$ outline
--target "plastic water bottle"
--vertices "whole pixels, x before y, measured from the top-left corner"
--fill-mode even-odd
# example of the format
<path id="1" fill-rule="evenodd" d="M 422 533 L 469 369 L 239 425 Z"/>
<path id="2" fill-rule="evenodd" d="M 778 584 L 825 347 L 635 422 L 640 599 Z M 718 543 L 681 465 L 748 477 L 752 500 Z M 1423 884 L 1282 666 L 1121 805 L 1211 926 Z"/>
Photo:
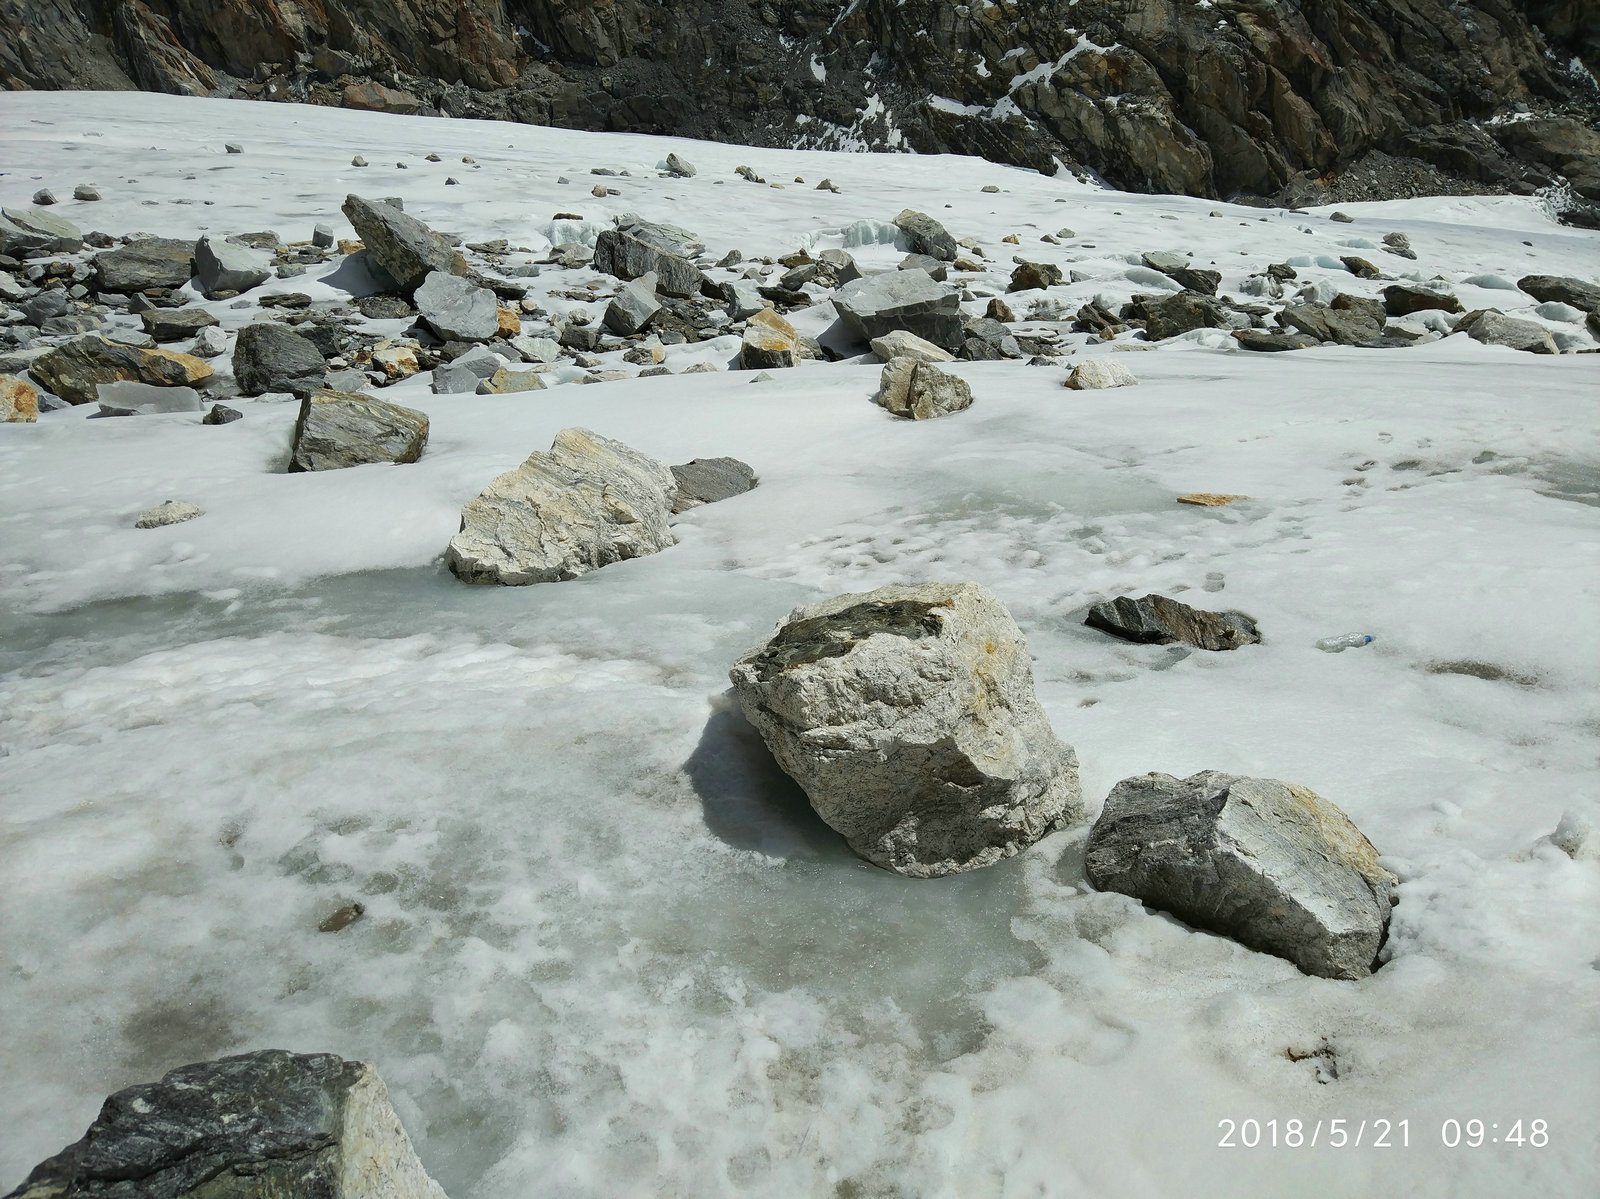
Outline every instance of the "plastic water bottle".
<path id="1" fill-rule="evenodd" d="M 1335 653 L 1342 652 L 1346 649 L 1364 646 L 1372 642 L 1374 637 L 1370 634 L 1353 632 L 1321 639 L 1315 643 L 1318 649 L 1326 652 Z"/>

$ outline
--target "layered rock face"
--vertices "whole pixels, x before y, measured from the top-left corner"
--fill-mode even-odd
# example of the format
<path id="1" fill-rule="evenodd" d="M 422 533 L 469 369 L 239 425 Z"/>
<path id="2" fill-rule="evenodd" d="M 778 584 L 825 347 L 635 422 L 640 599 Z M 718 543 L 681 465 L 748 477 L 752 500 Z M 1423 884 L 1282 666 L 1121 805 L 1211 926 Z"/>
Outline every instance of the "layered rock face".
<path id="1" fill-rule="evenodd" d="M 1291 193 L 1374 150 L 1421 159 L 1455 177 L 1525 191 L 1566 175 L 1580 194 L 1600 201 L 1600 173 L 1582 152 L 1600 101 L 1588 72 L 1600 72 L 1600 0 L 1409 0 L 1404 4 L 1335 0 L 1300 5 L 1261 0 L 1040 0 L 1036 3 L 968 5 L 944 0 L 697 0 L 668 6 L 641 0 L 284 0 L 267 6 L 240 0 L 0 0 L 0 25 L 20 35 L 0 44 L 0 81 L 9 87 L 135 87 L 498 118 L 578 128 L 676 134 L 769 145 L 834 145 L 847 135 L 878 148 L 973 153 L 1054 173 L 1057 160 L 1130 189 L 1212 195 Z M 1473 120 L 1521 107 L 1545 113 L 1543 119 L 1480 127 Z"/>

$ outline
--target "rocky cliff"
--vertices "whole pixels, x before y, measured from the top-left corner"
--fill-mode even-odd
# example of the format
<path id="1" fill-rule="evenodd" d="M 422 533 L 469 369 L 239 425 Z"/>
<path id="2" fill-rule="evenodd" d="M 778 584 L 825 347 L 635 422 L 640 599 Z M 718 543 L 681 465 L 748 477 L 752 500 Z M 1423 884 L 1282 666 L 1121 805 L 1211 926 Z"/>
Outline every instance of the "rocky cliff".
<path id="1" fill-rule="evenodd" d="M 1600 201 L 1600 0 L 1202 0 L 982 0 L 972 5 L 930 0 L 484 0 L 0 0 L 0 79 L 10 88 L 133 88 L 288 100 L 786 145 L 967 152 L 1047 170 L 1091 171 L 1124 188 L 1208 195 L 1293 195 L 1329 182 L 1372 153 L 1416 162 L 1415 177 L 1527 192 L 1567 179 L 1578 195 Z"/>

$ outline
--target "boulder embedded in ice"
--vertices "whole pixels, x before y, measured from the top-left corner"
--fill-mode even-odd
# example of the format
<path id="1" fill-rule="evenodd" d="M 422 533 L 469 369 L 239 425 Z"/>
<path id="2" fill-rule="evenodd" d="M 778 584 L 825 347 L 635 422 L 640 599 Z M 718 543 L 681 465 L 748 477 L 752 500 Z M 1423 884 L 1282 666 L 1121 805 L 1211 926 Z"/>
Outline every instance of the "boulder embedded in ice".
<path id="1" fill-rule="evenodd" d="M 732 320 L 744 320 L 770 307 L 770 303 L 762 297 L 756 283 L 744 280 L 720 283 L 717 289 Z"/>
<path id="2" fill-rule="evenodd" d="M 894 415 L 913 420 L 926 420 L 964 410 L 973 404 L 973 395 L 966 381 L 931 364 L 908 357 L 892 358 L 884 367 L 880 376 L 880 387 L 874 401 Z"/>
<path id="3" fill-rule="evenodd" d="M 610 301 L 603 318 L 604 325 L 619 336 L 630 337 L 642 332 L 661 310 L 661 304 L 655 297 L 655 276 L 647 274 L 624 284 Z"/>
<path id="4" fill-rule="evenodd" d="M 1358 256 L 1341 256 L 1340 261 L 1350 273 L 1364 279 L 1375 279 L 1380 277 L 1381 273 L 1376 265 L 1365 259 Z"/>
<path id="5" fill-rule="evenodd" d="M 593 269 L 624 280 L 632 280 L 653 272 L 657 278 L 656 290 L 661 294 L 682 299 L 691 298 L 699 292 L 703 278 L 702 273 L 690 259 L 705 247 L 694 235 L 680 228 L 624 217 L 616 229 L 603 231 L 597 238 L 591 262 Z"/>
<path id="6" fill-rule="evenodd" d="M 30 383 L 11 375 L 0 375 L 0 423 L 30 423 L 37 421 L 38 407 L 38 390 Z"/>
<path id="7" fill-rule="evenodd" d="M 187 386 L 160 386 L 134 381 L 118 381 L 98 385 L 97 393 L 100 414 L 106 416 L 128 416 L 202 411 L 204 406 L 197 391 Z"/>
<path id="8" fill-rule="evenodd" d="M 1284 331 L 1271 331 L 1251 328 L 1236 330 L 1232 335 L 1244 350 L 1263 352 L 1280 352 L 1312 348 L 1321 345 L 1319 339 L 1298 332 Z"/>
<path id="9" fill-rule="evenodd" d="M 194 246 L 193 255 L 195 275 L 203 292 L 208 296 L 224 292 L 242 293 L 266 281 L 272 274 L 270 262 L 265 256 L 248 247 L 204 236 Z"/>
<path id="10" fill-rule="evenodd" d="M 1460 313 L 1464 311 L 1462 304 L 1454 295 L 1443 289 L 1423 284 L 1401 282 L 1383 288 L 1383 299 L 1384 312 L 1390 316 L 1404 316 L 1423 311 L 1438 310 L 1450 313 Z"/>
<path id="11" fill-rule="evenodd" d="M 1043 289 L 1062 283 L 1064 278 L 1062 269 L 1052 264 L 1021 261 L 1013 269 L 1007 289 L 1008 292 L 1014 292 Z"/>
<path id="12" fill-rule="evenodd" d="M 116 293 L 131 293 L 153 288 L 174 288 L 184 286 L 192 276 L 194 243 L 175 239 L 149 238 L 131 243 L 119 249 L 104 251 L 94 256 L 92 262 L 95 273 L 96 291 Z"/>
<path id="13" fill-rule="evenodd" d="M 197 505 L 186 501 L 169 500 L 152 509 L 140 514 L 136 520 L 135 527 L 139 529 L 150 529 L 185 522 L 203 515 L 203 511 Z"/>
<path id="14" fill-rule="evenodd" d="M 1125 596 L 1096 604 L 1089 611 L 1084 624 L 1133 642 L 1160 644 L 1180 642 L 1205 650 L 1223 651 L 1261 642 L 1254 620 L 1236 610 L 1219 612 L 1197 609 L 1157 594 L 1148 594 L 1138 600 Z"/>
<path id="15" fill-rule="evenodd" d="M 392 1107 L 382 1080 L 370 1065 L 329 1054 L 294 1054 L 280 1050 L 264 1050 L 176 1068 L 158 1082 L 131 1086 L 108 1097 L 84 1136 L 35 1168 L 10 1199 L 78 1199 L 85 1196 L 124 1196 L 128 1199 L 240 1199 L 270 1196 L 288 1199 L 445 1199 L 443 1191 L 426 1173 Z"/>
<path id="16" fill-rule="evenodd" d="M 792 611 L 766 641 L 740 658 L 729 674 L 746 717 L 757 729 L 782 768 L 803 787 L 821 818 L 842 834 L 859 856 L 902 875 L 929 878 L 990 865 L 1083 816 L 1076 757 L 1055 735 L 1035 695 L 1027 643 L 1003 604 L 986 588 L 971 582 L 894 585 L 868 593 L 843 595 Z"/>
<path id="17" fill-rule="evenodd" d="M 670 468 L 623 444 L 581 428 L 567 428 L 558 433 L 549 452 L 535 452 L 520 467 L 501 475 L 463 509 L 460 532 L 450 541 L 445 560 L 453 573 L 466 582 L 521 585 L 570 579 L 615 562 L 650 555 L 675 544 L 667 522 L 678 487 Z"/>
<path id="18" fill-rule="evenodd" d="M 439 395 L 474 393 L 483 378 L 468 367 L 449 362 L 434 369 L 430 385 L 431 394 Z"/>
<path id="19" fill-rule="evenodd" d="M 1508 317 L 1493 308 L 1466 313 L 1455 325 L 1455 332 L 1465 332 L 1474 340 L 1487 345 L 1502 346 L 1516 350 L 1539 354 L 1555 354 L 1559 352 L 1548 330 L 1543 326 L 1531 321 Z"/>
<path id="20" fill-rule="evenodd" d="M 1194 267 L 1190 259 L 1183 255 L 1167 252 L 1158 251 L 1142 254 L 1143 265 L 1172 279 L 1185 289 L 1206 295 L 1214 296 L 1221 281 L 1221 272 Z"/>
<path id="21" fill-rule="evenodd" d="M 669 467 L 677 485 L 672 507 L 673 514 L 680 513 L 705 504 L 719 501 L 749 491 L 757 484 L 756 472 L 747 464 L 730 456 L 707 459 L 694 459 L 688 463 Z"/>
<path id="22" fill-rule="evenodd" d="M 1084 360 L 1075 366 L 1065 380 L 1065 387 L 1077 390 L 1089 390 L 1113 388 L 1138 384 L 1138 379 L 1130 369 L 1114 358 L 1098 357 Z"/>
<path id="23" fill-rule="evenodd" d="M 1359 345 L 1383 335 L 1383 321 L 1381 316 L 1375 318 L 1363 311 L 1325 307 L 1314 304 L 1288 306 L 1279 313 L 1278 318 L 1283 326 L 1319 340 L 1341 345 Z"/>
<path id="24" fill-rule="evenodd" d="M 293 473 L 338 469 L 373 463 L 407 464 L 418 461 L 426 445 L 430 426 L 425 414 L 364 394 L 317 388 L 303 399 L 294 431 L 289 471 Z"/>
<path id="25" fill-rule="evenodd" d="M 801 356 L 798 334 L 791 324 L 773 310 L 764 308 L 749 319 L 741 341 L 739 364 L 742 370 L 756 370 L 793 367 Z"/>
<path id="26" fill-rule="evenodd" d="M 1233 326 L 1222 303 L 1213 297 L 1186 290 L 1164 295 L 1137 295 L 1121 312 L 1122 320 L 1137 319 L 1145 322 L 1146 338 L 1152 341 L 1159 341 L 1201 328 L 1229 329 Z"/>
<path id="27" fill-rule="evenodd" d="M 177 309 L 153 308 L 144 311 L 140 315 L 144 330 L 157 342 L 174 342 L 197 336 L 202 329 L 218 326 L 217 318 L 203 308 L 195 306 Z"/>
<path id="28" fill-rule="evenodd" d="M 955 361 L 955 357 L 952 353 L 906 330 L 895 330 L 880 337 L 873 338 L 870 343 L 873 353 L 886 363 L 896 358 L 906 358 L 925 363 L 938 363 Z"/>
<path id="29" fill-rule="evenodd" d="M 906 208 L 895 218 L 894 224 L 904 234 L 907 247 L 912 253 L 925 255 L 944 262 L 951 262 L 956 258 L 958 249 L 956 241 L 940 222 L 927 214 Z"/>
<path id="30" fill-rule="evenodd" d="M 421 318 L 445 341 L 485 341 L 500 333 L 500 318 L 495 293 L 465 278 L 444 271 L 432 271 L 415 291 L 414 302 Z"/>
<path id="31" fill-rule="evenodd" d="M 213 405 L 206 413 L 202 420 L 202 424 L 209 425 L 223 425 L 242 419 L 243 414 L 234 408 L 219 403 Z"/>
<path id="32" fill-rule="evenodd" d="M 142 348 L 110 341 L 98 335 L 90 334 L 75 339 L 33 360 L 28 367 L 35 380 L 70 403 L 79 404 L 95 401 L 99 384 L 132 381 L 167 387 L 192 385 L 210 377 L 214 373 L 210 365 L 190 355 L 164 350 Z"/>
<path id="33" fill-rule="evenodd" d="M 273 391 L 288 391 L 300 396 L 322 385 L 328 367 L 322 353 L 313 342 L 285 326 L 268 321 L 258 321 L 242 328 L 237 335 L 232 361 L 235 379 L 242 393 L 251 396 Z"/>
<path id="34" fill-rule="evenodd" d="M 73 254 L 83 249 L 83 234 L 74 224 L 54 214 L 34 209 L 7 209 L 0 210 L 0 254 L 22 259 L 58 254 Z"/>
<path id="35" fill-rule="evenodd" d="M 1304 787 L 1271 779 L 1254 779 L 1209 770 L 1182 780 L 1158 773 L 1123 780 L 1112 790 L 1086 844 L 1086 874 L 1096 889 L 1124 893 L 1195 926 L 1228 936 L 1251 948 L 1285 958 L 1306 973 L 1336 979 L 1359 979 L 1371 974 L 1386 936 L 1397 878 L 1378 864 L 1378 852 L 1339 808 Z"/>
<path id="36" fill-rule="evenodd" d="M 965 339 L 959 294 L 956 289 L 938 283 L 925 271 L 907 270 L 882 273 L 853 281 L 837 291 L 832 300 L 845 325 L 866 342 L 897 330 L 906 330 L 949 351 L 957 350 Z"/>
<path id="37" fill-rule="evenodd" d="M 1516 286 L 1539 301 L 1565 303 L 1586 312 L 1600 310 L 1600 286 L 1577 278 L 1539 275 L 1531 275 L 1519 279 Z"/>
<path id="38" fill-rule="evenodd" d="M 371 258 L 391 276 L 401 290 L 409 297 L 435 271 L 470 277 L 472 273 L 460 253 L 444 238 L 421 221 L 404 213 L 399 207 L 383 202 L 374 202 L 352 194 L 348 196 L 341 210 L 351 222 Z"/>

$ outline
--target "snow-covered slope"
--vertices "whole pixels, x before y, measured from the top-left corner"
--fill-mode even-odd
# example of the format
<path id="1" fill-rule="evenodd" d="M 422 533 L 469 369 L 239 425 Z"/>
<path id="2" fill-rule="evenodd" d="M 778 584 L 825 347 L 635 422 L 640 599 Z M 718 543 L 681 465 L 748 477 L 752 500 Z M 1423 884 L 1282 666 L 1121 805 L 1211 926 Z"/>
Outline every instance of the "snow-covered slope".
<path id="1" fill-rule="evenodd" d="M 106 1092 L 190 1060 L 262 1046 L 331 1051 L 377 1063 L 426 1165 L 455 1199 L 617 1195 L 1480 1196 L 1592 1194 L 1600 1182 L 1592 1115 L 1600 1106 L 1600 862 L 1573 860 L 1547 840 L 1565 810 L 1600 816 L 1600 356 L 1536 357 L 1453 338 L 1405 350 L 1245 354 L 1206 336 L 1126 359 L 1142 383 L 1110 393 L 1065 391 L 1062 369 L 957 363 L 978 398 L 970 411 L 922 425 L 896 421 L 870 402 L 879 370 L 856 362 L 634 380 L 509 396 L 431 395 L 422 377 L 382 393 L 430 416 L 431 442 L 417 465 L 281 474 L 295 406 L 240 401 L 245 420 L 215 428 L 183 415 L 92 421 L 76 408 L 0 432 L 0 1012 L 0 1184 L 78 1135 Z M 1058 292 L 1070 305 L 1149 289 L 1129 256 L 1181 249 L 1224 272 L 1223 290 L 1286 257 L 1358 294 L 1376 294 L 1336 263 L 1405 231 L 1420 258 L 1384 267 L 1449 278 L 1466 303 L 1539 319 L 1526 295 L 1482 284 L 1535 272 L 1600 277 L 1600 235 L 1555 226 L 1531 201 L 1501 198 L 1349 206 L 1355 221 L 1092 190 L 975 160 L 814 154 L 152 95 L 0 95 L 0 203 L 94 182 L 106 199 L 57 209 L 87 228 L 179 236 L 270 229 L 302 239 L 350 193 L 396 195 L 437 229 L 534 245 L 562 210 L 599 229 L 625 210 L 691 227 L 718 253 L 774 254 L 875 238 L 902 207 L 925 209 L 996 256 L 987 290 L 1001 291 L 1012 251 L 1090 276 Z M 727 666 L 796 603 L 904 579 L 976 579 L 998 592 L 1030 638 L 1042 702 L 1082 760 L 1091 811 L 1120 777 L 1211 768 L 1295 780 L 1344 807 L 1402 879 L 1386 966 L 1361 983 L 1321 980 L 1085 885 L 1080 827 L 986 871 L 921 883 L 865 866 L 814 816 L 725 698 Z M 678 547 L 567 583 L 508 589 L 460 585 L 440 564 L 463 502 L 574 423 L 671 462 L 731 453 L 758 469 L 757 490 L 677 517 Z M 1265 643 L 1223 655 L 1121 644 L 1080 624 L 1090 602 L 1153 590 L 1255 616 Z M 133 530 L 134 515 L 170 497 L 198 502 L 206 516 L 165 530 Z M 1276 1120 L 1277 1146 L 1218 1148 L 1222 1121 Z M 1482 1148 L 1443 1146 L 1445 1120 L 1485 1122 Z M 669 348 L 668 366 L 732 357 L 730 343 Z M 1370 647 L 1330 656 L 1312 642 L 1351 629 L 1374 634 Z M 589 195 L 591 166 L 632 171 L 604 201 Z M 1226 509 L 1177 506 L 1191 490 L 1249 495 Z M 887 239 L 852 246 L 865 267 L 900 258 Z M 298 279 L 264 288 L 342 297 L 337 282 Z M 317 923 L 354 900 L 366 915 L 335 935 Z M 656 174 L 669 149 L 700 167 L 688 181 Z M 1488 1143 L 1541 1120 L 1548 1144 Z M 746 162 L 770 180 L 808 179 L 776 191 L 733 175 Z M 823 305 L 796 321 L 814 335 L 832 318 Z"/>

